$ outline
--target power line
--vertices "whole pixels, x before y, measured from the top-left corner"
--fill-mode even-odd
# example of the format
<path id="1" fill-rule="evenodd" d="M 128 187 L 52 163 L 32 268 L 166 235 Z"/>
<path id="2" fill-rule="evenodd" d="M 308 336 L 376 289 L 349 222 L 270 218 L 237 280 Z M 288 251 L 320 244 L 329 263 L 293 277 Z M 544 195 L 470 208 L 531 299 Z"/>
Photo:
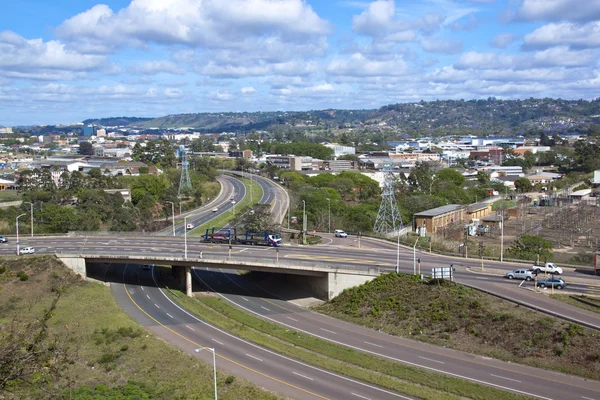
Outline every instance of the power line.
<path id="1" fill-rule="evenodd" d="M 395 197 L 394 183 L 395 183 L 393 174 L 390 166 L 384 166 L 383 170 L 384 176 L 382 199 L 374 227 L 374 232 L 383 234 L 398 233 L 402 230 L 402 219 Z"/>

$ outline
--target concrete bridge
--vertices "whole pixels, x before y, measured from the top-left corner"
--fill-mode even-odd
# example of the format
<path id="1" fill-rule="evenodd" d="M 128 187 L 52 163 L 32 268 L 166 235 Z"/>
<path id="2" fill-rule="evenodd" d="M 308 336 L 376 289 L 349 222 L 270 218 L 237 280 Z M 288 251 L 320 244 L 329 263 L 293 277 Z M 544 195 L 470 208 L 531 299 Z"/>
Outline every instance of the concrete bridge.
<path id="1" fill-rule="evenodd" d="M 329 300 L 335 297 L 345 289 L 363 284 L 379 276 L 381 272 L 379 268 L 357 269 L 348 269 L 335 266 L 329 266 L 323 263 L 316 263 L 296 261 L 292 263 L 269 260 L 253 261 L 236 260 L 228 259 L 186 258 L 150 255 L 146 256 L 133 255 L 57 254 L 58 258 L 69 268 L 84 278 L 87 278 L 87 263 L 140 264 L 171 265 L 173 276 L 177 278 L 188 296 L 192 296 L 192 284 L 191 267 L 203 267 L 224 269 L 268 272 L 272 273 L 294 275 L 294 281 L 300 287 L 307 289 L 316 297 Z"/>

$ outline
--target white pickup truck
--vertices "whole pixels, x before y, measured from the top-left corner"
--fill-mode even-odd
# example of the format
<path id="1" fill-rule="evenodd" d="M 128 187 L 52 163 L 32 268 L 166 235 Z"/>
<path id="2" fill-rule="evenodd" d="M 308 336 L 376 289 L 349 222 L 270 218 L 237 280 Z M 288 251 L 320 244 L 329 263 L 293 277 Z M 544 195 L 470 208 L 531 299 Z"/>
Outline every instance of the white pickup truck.
<path id="1" fill-rule="evenodd" d="M 561 275 L 563 272 L 562 268 L 558 267 L 553 263 L 547 262 L 543 265 L 533 265 L 531 268 L 532 272 L 537 275 L 537 274 L 542 273 L 546 273 L 554 275 Z"/>

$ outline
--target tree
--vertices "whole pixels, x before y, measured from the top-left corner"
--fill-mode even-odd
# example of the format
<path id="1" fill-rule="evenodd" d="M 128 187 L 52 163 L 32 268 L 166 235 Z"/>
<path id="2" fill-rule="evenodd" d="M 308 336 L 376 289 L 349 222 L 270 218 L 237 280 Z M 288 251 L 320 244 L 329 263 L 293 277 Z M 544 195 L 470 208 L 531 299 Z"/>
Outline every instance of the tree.
<path id="1" fill-rule="evenodd" d="M 413 187 L 413 191 L 417 189 L 424 193 L 429 194 L 429 190 L 433 182 L 433 178 L 434 172 L 433 168 L 431 164 L 427 162 L 419 162 L 411 172 L 408 178 L 408 183 Z"/>
<path id="2" fill-rule="evenodd" d="M 84 155 L 94 155 L 94 150 L 93 145 L 89 142 L 81 142 L 80 145 L 79 150 L 79 154 Z"/>
<path id="3" fill-rule="evenodd" d="M 533 186 L 529 179 L 524 177 L 523 177 L 516 179 L 514 184 L 517 191 L 523 193 L 531 191 L 533 188 Z"/>
<path id="4" fill-rule="evenodd" d="M 506 252 L 511 256 L 519 259 L 530 260 L 537 260 L 538 257 L 543 260 L 547 260 L 551 258 L 553 249 L 551 241 L 546 240 L 541 237 L 533 235 L 521 235 Z"/>
<path id="5" fill-rule="evenodd" d="M 597 155 L 600 154 L 600 145 L 596 143 L 587 142 L 580 140 L 574 144 L 574 169 L 580 171 L 588 173 L 600 169 L 600 157 Z"/>
<path id="6" fill-rule="evenodd" d="M 448 182 L 459 187 L 463 186 L 465 182 L 465 177 L 459 172 L 455 170 L 450 168 L 446 168 L 437 172 L 436 176 L 436 180 L 444 182 Z"/>
<path id="7" fill-rule="evenodd" d="M 197 139 L 193 139 L 189 149 L 193 152 L 211 152 L 215 151 L 215 144 L 213 138 L 210 136 L 203 136 Z"/>

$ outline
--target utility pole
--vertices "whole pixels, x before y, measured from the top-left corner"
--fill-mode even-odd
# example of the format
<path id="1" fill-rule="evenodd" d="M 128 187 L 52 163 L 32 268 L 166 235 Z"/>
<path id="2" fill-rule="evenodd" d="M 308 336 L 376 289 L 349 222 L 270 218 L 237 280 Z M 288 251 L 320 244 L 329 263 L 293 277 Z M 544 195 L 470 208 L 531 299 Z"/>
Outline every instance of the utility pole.
<path id="1" fill-rule="evenodd" d="M 24 204 L 29 204 L 30 206 L 30 224 L 31 236 L 32 238 L 34 234 L 33 219 L 34 221 L 33 210 L 33 206 L 34 206 L 33 202 L 24 202 Z"/>
<path id="2" fill-rule="evenodd" d="M 306 237 L 305 239 L 307 228 L 306 214 L 305 205 L 305 200 L 302 200 L 303 206 L 303 226 L 302 241 L 303 245 L 306 245 Z"/>
<path id="3" fill-rule="evenodd" d="M 175 229 L 174 212 L 174 203 L 170 201 L 165 201 L 165 203 L 169 203 L 171 204 L 172 212 L 172 230 L 173 236 L 176 236 Z M 186 227 L 187 229 L 187 226 Z"/>
<path id="4" fill-rule="evenodd" d="M 504 210 L 501 210 L 501 241 L 500 258 L 500 262 L 503 262 L 504 241 Z"/>
<path id="5" fill-rule="evenodd" d="M 331 231 L 331 203 L 330 198 L 326 198 L 326 199 L 328 202 L 328 232 L 330 235 Z"/>
<path id="6" fill-rule="evenodd" d="M 19 229 L 18 222 L 19 218 L 26 215 L 27 214 L 22 214 L 16 217 L 16 255 L 19 255 Z"/>

